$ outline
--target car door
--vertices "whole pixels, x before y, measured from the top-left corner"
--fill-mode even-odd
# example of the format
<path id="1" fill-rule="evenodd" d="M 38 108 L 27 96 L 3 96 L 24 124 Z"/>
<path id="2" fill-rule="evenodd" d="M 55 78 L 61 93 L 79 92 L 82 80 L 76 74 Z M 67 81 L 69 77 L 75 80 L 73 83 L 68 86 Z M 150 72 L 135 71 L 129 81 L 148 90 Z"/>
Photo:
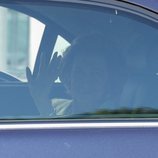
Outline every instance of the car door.
<path id="1" fill-rule="evenodd" d="M 158 125 L 157 121 L 158 113 L 158 92 L 157 88 L 158 84 L 157 74 L 158 62 L 157 47 L 158 33 L 158 17 L 155 11 L 149 10 L 134 4 L 121 1 L 79 1 L 74 1 L 0 1 L 0 21 L 1 25 L 0 32 L 1 36 L 0 41 L 1 55 L 0 65 L 0 155 L 7 158 L 14 157 L 78 157 L 110 157 L 108 158 L 123 157 L 129 158 L 138 157 L 157 157 L 158 153 L 157 151 Z M 94 102 L 98 104 L 89 108 L 89 101 L 91 106 Z M 97 66 L 106 60 L 105 65 Z M 83 66 L 77 69 L 77 63 Z M 46 86 L 50 89 L 48 93 Z M 77 93 L 80 97 L 75 97 Z M 103 75 L 104 72 L 109 75 Z M 46 95 L 47 100 L 44 100 Z M 85 54 L 80 58 L 83 53 Z"/>

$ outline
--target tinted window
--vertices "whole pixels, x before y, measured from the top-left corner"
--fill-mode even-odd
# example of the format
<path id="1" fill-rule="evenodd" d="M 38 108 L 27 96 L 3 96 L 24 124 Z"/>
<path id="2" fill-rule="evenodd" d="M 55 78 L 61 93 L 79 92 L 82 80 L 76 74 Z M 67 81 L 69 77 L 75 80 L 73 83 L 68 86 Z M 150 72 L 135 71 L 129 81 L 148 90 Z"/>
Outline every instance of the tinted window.
<path id="1" fill-rule="evenodd" d="M 158 37 L 157 24 L 152 20 L 148 20 L 140 16 L 115 9 L 79 6 L 75 5 L 70 7 L 67 5 L 63 6 L 55 5 L 26 5 L 25 7 L 30 9 L 24 14 L 29 14 L 28 16 L 16 11 L 11 11 L 7 13 L 9 19 L 4 19 L 6 24 L 4 27 L 5 46 L 2 55 L 5 56 L 10 53 L 7 57 L 1 58 L 2 72 L 1 91 L 3 92 L 2 99 L 2 117 L 25 118 L 87 118 L 85 117 L 95 118 L 150 117 L 157 117 L 158 109 L 158 48 L 157 43 Z M 33 25 L 36 20 L 31 20 L 30 16 L 37 16 L 37 19 L 43 21 L 44 24 L 37 22 L 34 28 Z M 5 101 L 11 97 L 15 102 Z M 9 112 L 13 108 L 15 112 Z M 12 82 L 18 79 L 16 83 Z M 43 33 L 44 27 L 46 32 Z"/>

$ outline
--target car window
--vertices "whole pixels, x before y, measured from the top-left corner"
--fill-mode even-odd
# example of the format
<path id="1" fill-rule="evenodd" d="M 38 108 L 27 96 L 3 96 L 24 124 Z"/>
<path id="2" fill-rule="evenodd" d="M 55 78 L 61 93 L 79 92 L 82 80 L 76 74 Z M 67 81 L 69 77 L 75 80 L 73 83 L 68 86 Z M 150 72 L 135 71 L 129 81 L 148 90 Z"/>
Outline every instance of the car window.
<path id="1" fill-rule="evenodd" d="M 4 40 L 1 39 L 1 60 L 0 64 L 1 68 L 1 74 L 0 90 L 4 95 L 0 94 L 1 107 L 0 114 L 2 118 L 34 118 L 38 119 L 45 118 L 93 118 L 149 118 L 158 116 L 158 48 L 157 44 L 158 36 L 158 30 L 156 20 L 150 16 L 135 12 L 136 13 L 121 8 L 109 7 L 99 7 L 84 5 L 68 5 L 52 3 L 48 4 L 27 5 L 15 7 L 11 5 L 9 9 L 2 7 L 0 11 L 8 17 L 2 19 L 3 26 L 0 31 Z M 26 10 L 22 13 L 17 10 L 23 6 Z M 6 99 L 10 98 L 10 102 Z"/>

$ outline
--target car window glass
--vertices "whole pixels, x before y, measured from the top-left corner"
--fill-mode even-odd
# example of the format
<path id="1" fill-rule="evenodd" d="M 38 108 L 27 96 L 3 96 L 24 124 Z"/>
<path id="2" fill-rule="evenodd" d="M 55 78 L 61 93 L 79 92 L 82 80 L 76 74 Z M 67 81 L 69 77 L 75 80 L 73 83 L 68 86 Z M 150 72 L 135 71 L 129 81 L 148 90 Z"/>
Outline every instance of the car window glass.
<path id="1" fill-rule="evenodd" d="M 25 8 L 24 14 L 18 11 L 14 11 L 10 9 L 2 8 L 2 12 L 8 16 L 8 18 L 3 18 L 3 30 L 0 30 L 3 38 L 1 45 L 2 49 L 0 66 L 2 71 L 0 78 L 0 99 L 1 103 L 0 117 L 5 118 L 34 118 L 38 119 L 47 118 L 126 118 L 145 118 L 157 117 L 158 111 L 158 63 L 158 49 L 157 42 L 158 38 L 157 23 L 150 17 L 133 13 L 118 8 L 100 7 L 96 7 L 81 5 L 65 5 L 51 3 L 55 5 L 43 4 L 20 6 L 14 8 L 18 10 L 21 6 Z M 5 98 L 10 98 L 9 101 Z M 17 80 L 19 82 L 12 82 Z"/>

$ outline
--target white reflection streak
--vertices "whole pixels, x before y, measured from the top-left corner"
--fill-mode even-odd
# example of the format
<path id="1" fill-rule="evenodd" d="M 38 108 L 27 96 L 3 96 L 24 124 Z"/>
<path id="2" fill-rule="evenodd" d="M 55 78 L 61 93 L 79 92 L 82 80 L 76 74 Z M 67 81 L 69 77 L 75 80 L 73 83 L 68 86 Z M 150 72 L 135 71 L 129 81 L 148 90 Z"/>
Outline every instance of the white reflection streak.
<path id="1" fill-rule="evenodd" d="M 115 9 L 115 14 L 118 15 L 118 11 L 116 10 Z"/>
<path id="2" fill-rule="evenodd" d="M 33 130 L 44 129 L 42 130 L 49 129 L 95 129 L 100 128 L 98 129 L 107 128 L 157 128 L 158 126 L 158 122 L 128 122 L 124 123 L 119 122 L 121 123 L 41 123 L 35 124 L 37 123 L 31 124 L 33 123 L 27 124 L 6 124 L 0 125 L 0 131 L 3 130 Z"/>
<path id="3" fill-rule="evenodd" d="M 32 71 L 33 71 L 34 65 L 38 51 L 40 44 L 43 34 L 45 27 L 45 25 L 39 21 L 31 17 L 30 20 L 30 33 L 29 35 L 30 39 L 29 43 L 30 41 L 29 46 L 29 66 L 31 70 Z"/>

